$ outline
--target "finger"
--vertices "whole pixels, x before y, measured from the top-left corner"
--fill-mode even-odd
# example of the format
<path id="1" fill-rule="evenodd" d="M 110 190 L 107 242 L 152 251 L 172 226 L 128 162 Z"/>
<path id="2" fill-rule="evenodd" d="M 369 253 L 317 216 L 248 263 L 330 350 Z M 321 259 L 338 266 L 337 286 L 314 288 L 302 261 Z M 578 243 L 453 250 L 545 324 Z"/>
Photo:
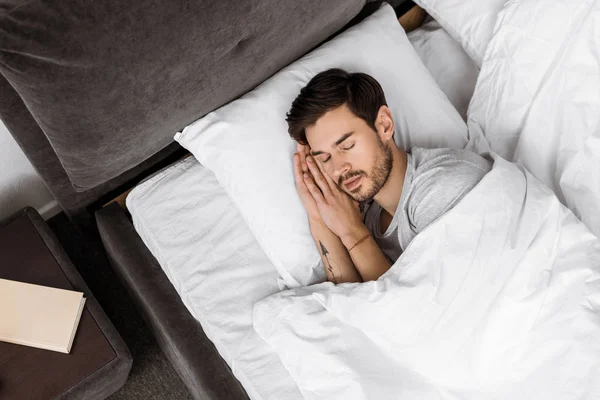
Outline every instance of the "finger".
<path id="1" fill-rule="evenodd" d="M 325 178 L 332 192 L 338 190 L 340 190 L 339 189 L 335 181 L 326 173 L 324 164 L 323 164 L 321 160 L 317 159 L 315 159 L 320 170 L 322 174 Z"/>
<path id="2" fill-rule="evenodd" d="M 304 175 L 303 173 L 304 182 L 309 191 L 315 200 L 319 203 L 324 203 L 325 201 L 323 194 L 312 178 L 311 178 L 309 173 L 305 173 Z"/>
<path id="3" fill-rule="evenodd" d="M 304 185 L 303 172 L 301 168 L 300 160 L 300 156 L 298 153 L 294 153 L 293 159 L 294 169 L 294 174 L 295 180 L 297 185 Z"/>
<path id="4" fill-rule="evenodd" d="M 305 181 L 304 174 L 300 168 L 299 155 L 295 154 L 294 157 L 294 172 L 296 187 L 296 189 L 301 198 L 304 196 L 310 196 L 310 198 L 314 200 L 312 193 L 310 193 Z M 308 173 L 309 177 L 311 175 Z"/>
<path id="5" fill-rule="evenodd" d="M 308 168 L 306 164 L 306 154 L 307 156 L 306 150 L 306 146 L 302 145 L 299 145 L 299 149 L 298 153 L 300 158 L 300 163 L 302 170 L 302 172 L 306 173 L 308 170 Z"/>
<path id="6" fill-rule="evenodd" d="M 317 164 L 313 156 L 308 156 L 307 159 L 308 167 L 316 183 L 319 187 L 323 193 L 325 197 L 331 195 L 331 189 L 323 174 Z"/>

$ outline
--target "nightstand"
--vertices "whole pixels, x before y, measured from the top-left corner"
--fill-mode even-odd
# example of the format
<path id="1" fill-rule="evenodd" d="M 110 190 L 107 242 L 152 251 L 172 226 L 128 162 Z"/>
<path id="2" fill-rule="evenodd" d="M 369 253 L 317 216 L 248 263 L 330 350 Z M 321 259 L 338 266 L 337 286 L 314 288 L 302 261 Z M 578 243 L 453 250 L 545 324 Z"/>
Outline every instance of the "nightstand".
<path id="1" fill-rule="evenodd" d="M 34 208 L 26 208 L 0 224 L 0 278 L 84 292 L 87 299 L 70 353 L 66 354 L 8 343 L 0 342 L 0 400 L 83 399 L 87 400 L 104 399 L 121 388 L 127 379 L 132 365 L 132 357 L 124 342 L 69 259 L 51 230 Z"/>

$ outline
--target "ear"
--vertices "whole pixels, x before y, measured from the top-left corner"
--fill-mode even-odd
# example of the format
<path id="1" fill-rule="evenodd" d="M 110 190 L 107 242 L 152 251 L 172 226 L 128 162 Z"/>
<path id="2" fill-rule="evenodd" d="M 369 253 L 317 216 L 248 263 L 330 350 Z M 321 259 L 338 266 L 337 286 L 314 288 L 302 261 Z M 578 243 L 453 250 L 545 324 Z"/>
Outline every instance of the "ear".
<path id="1" fill-rule="evenodd" d="M 379 110 L 375 124 L 378 133 L 382 141 L 387 141 L 393 138 L 394 130 L 394 124 L 391 111 L 386 105 L 382 105 Z"/>

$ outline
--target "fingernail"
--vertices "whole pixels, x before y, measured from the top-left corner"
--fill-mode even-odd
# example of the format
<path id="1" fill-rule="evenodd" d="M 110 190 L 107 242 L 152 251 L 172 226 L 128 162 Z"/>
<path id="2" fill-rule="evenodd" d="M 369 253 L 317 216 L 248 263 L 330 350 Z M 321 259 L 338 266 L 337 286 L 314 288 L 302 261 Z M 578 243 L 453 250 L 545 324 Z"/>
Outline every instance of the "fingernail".
<path id="1" fill-rule="evenodd" d="M 313 162 L 313 160 L 311 156 L 307 156 L 307 161 L 309 162 Z"/>
<path id="2" fill-rule="evenodd" d="M 306 173 L 303 174 L 304 178 L 308 178 L 308 174 Z"/>

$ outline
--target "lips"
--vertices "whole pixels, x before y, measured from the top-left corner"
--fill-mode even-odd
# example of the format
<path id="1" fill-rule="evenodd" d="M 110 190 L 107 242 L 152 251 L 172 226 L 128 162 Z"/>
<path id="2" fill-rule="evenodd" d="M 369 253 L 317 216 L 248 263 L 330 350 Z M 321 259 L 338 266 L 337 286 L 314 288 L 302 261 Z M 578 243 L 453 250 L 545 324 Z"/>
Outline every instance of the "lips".
<path id="1" fill-rule="evenodd" d="M 357 187 L 361 179 L 361 176 L 356 176 L 344 181 L 344 186 L 349 190 L 353 189 L 353 188 Z"/>

